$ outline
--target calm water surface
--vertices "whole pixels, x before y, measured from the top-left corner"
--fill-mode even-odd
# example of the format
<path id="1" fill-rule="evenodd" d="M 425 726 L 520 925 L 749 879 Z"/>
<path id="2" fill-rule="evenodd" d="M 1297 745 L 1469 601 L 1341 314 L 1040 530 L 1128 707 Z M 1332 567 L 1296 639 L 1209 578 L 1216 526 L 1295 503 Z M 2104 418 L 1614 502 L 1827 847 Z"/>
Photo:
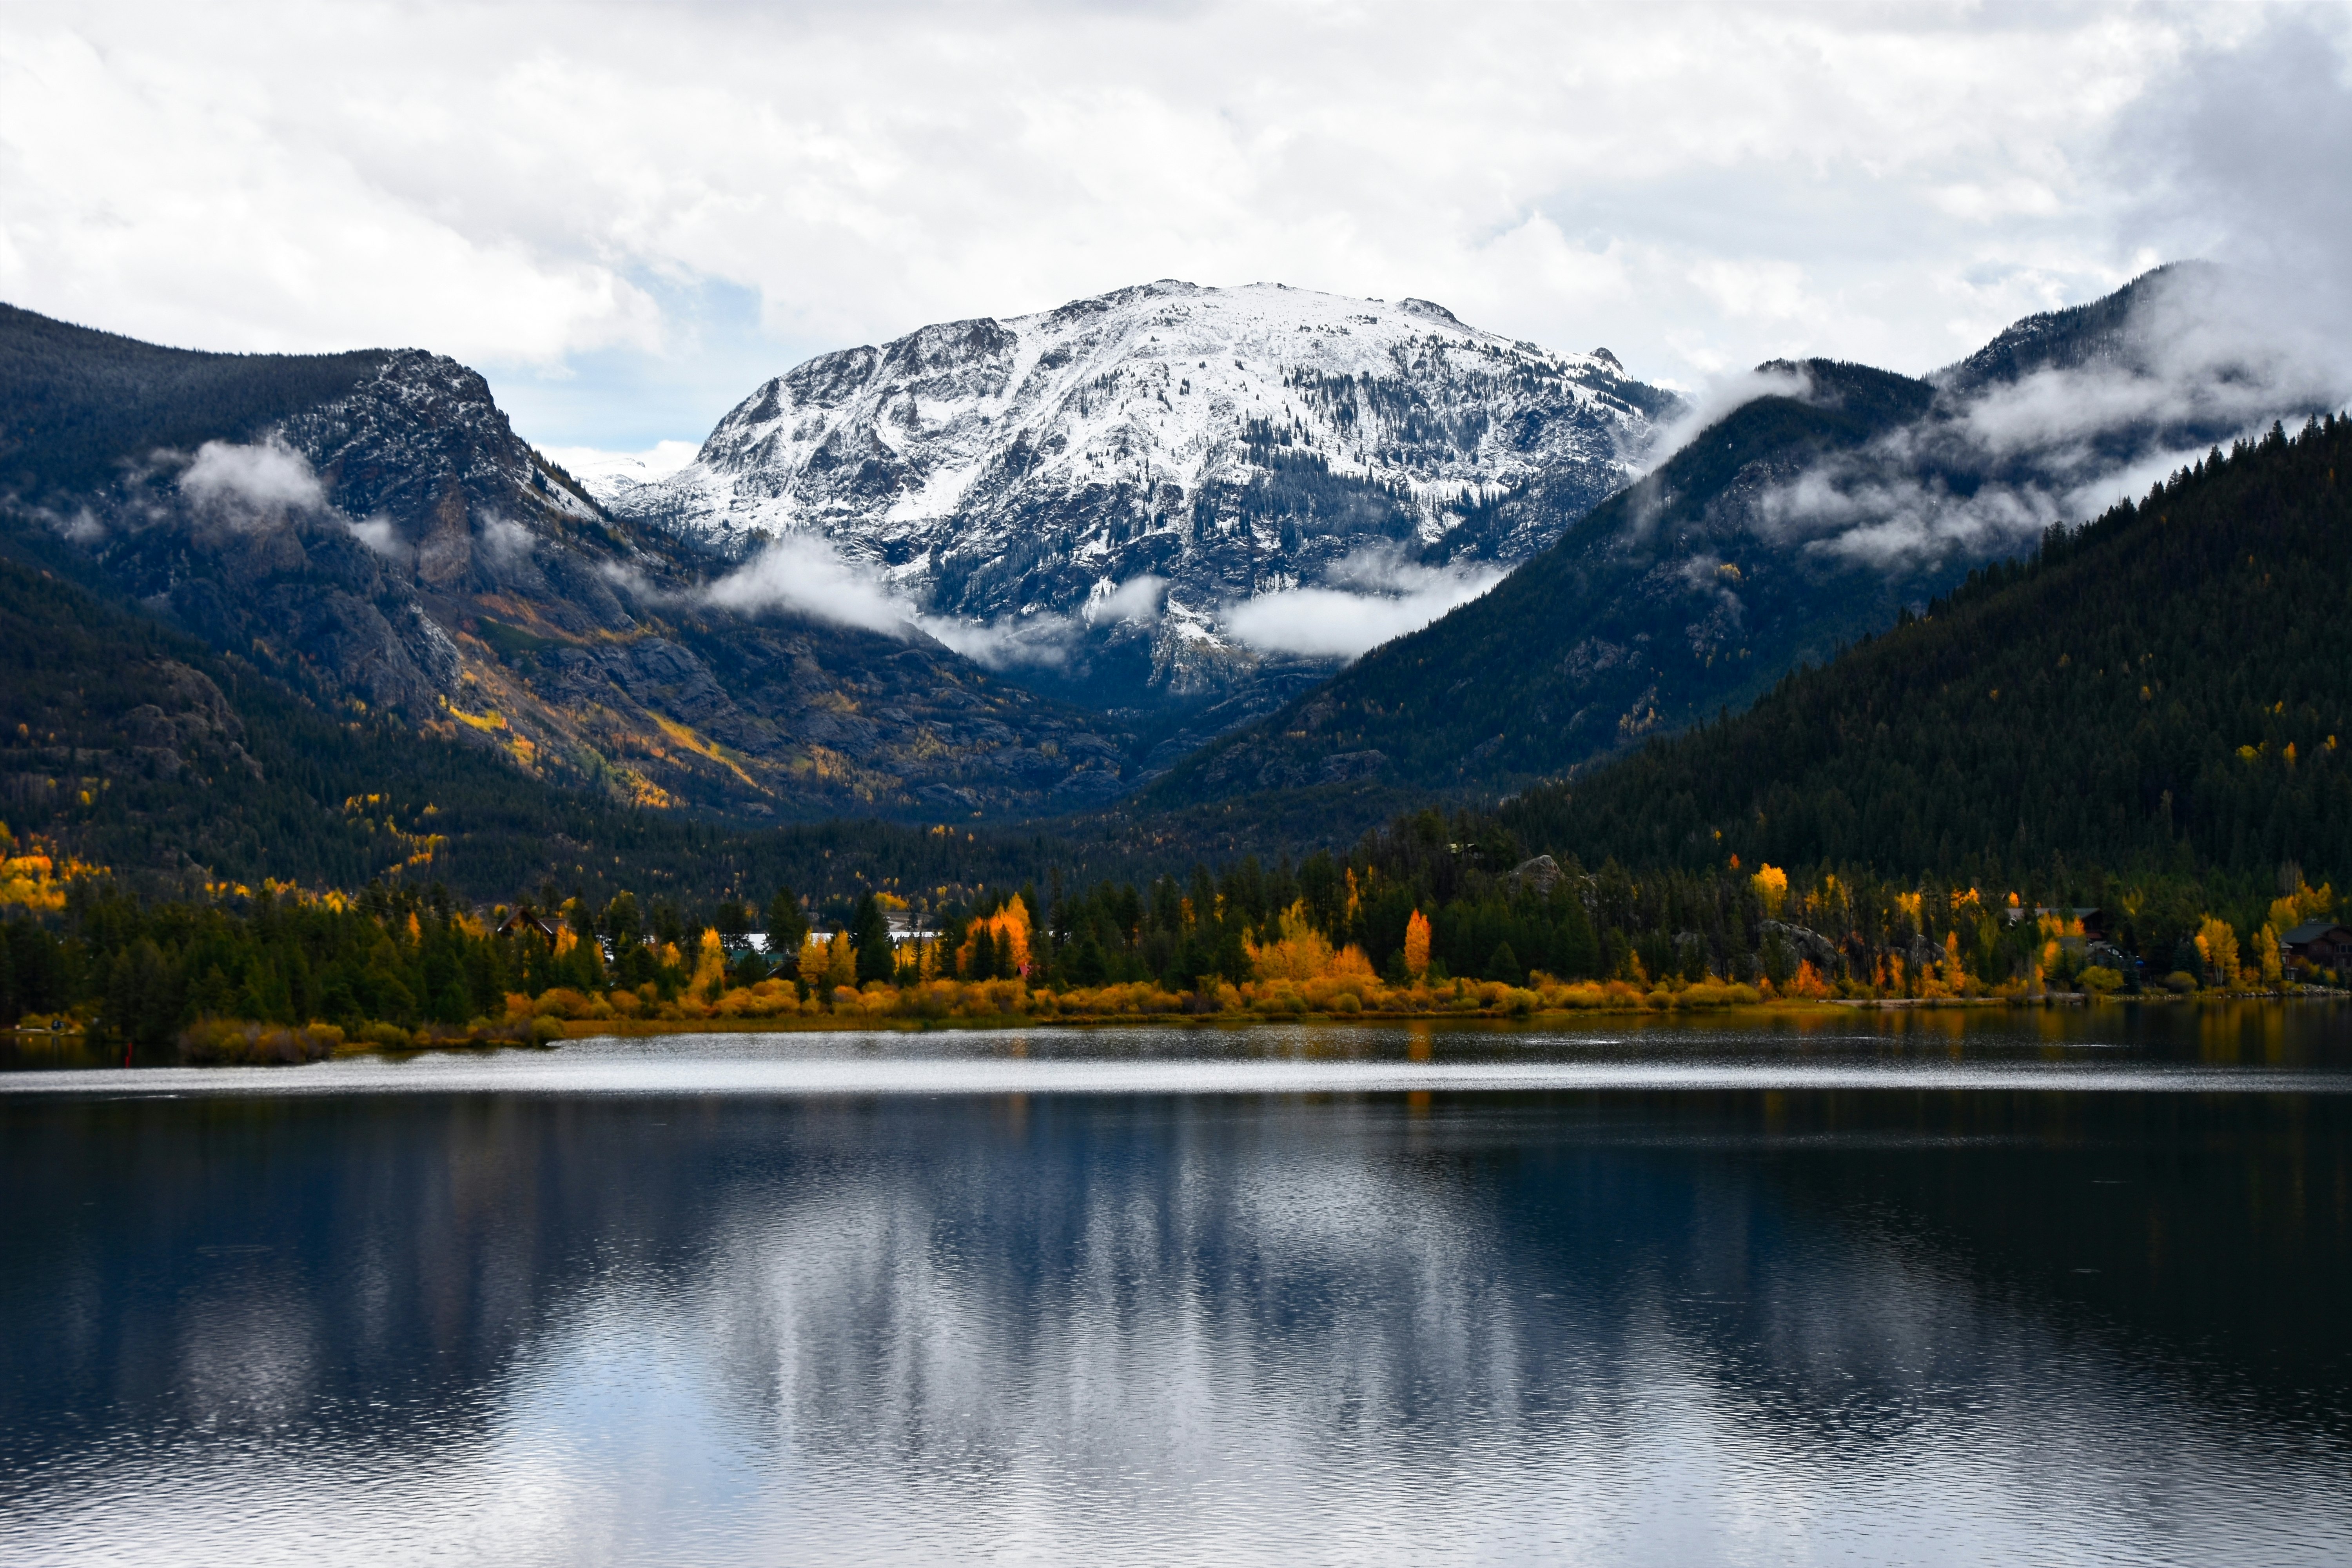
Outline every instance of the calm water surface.
<path id="1" fill-rule="evenodd" d="M 1840 1017 L 1803 1026 L 1527 1030 L 1396 1028 L 688 1037 L 251 1072 L 100 1068 L 26 1047 L 0 1078 L 0 1560 L 26 1563 L 2346 1563 L 2352 1549 L 2352 1009 L 2302 1005 Z"/>

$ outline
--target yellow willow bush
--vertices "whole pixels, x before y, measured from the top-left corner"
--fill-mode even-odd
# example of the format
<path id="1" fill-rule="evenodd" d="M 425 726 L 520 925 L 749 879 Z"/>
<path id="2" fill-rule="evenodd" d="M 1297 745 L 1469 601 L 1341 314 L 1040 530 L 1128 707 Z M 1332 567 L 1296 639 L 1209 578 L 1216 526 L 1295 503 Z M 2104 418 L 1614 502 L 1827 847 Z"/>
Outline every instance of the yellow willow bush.
<path id="1" fill-rule="evenodd" d="M 1261 982 L 1288 982 L 1296 985 L 1320 977 L 1336 957 L 1328 941 L 1311 924 L 1303 900 L 1295 903 L 1280 916 L 1278 938 L 1265 943 L 1245 942 L 1254 975 Z"/>

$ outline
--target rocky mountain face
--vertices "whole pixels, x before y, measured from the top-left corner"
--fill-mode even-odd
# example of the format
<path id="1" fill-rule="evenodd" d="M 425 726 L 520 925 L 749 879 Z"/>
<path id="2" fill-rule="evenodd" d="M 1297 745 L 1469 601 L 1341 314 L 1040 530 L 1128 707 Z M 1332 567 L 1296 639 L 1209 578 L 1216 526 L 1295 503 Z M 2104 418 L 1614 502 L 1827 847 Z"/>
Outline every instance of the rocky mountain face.
<path id="1" fill-rule="evenodd" d="M 1221 289 L 1161 280 L 1028 316 L 931 325 L 886 344 L 824 354 L 759 387 L 713 430 L 691 466 L 651 484 L 614 483 L 601 496 L 615 515 L 739 560 L 793 539 L 816 540 L 880 579 L 938 635 L 1030 684 L 1118 709 L 1260 704 L 1324 675 L 1361 647 L 1333 649 L 1283 626 L 1284 595 L 1321 588 L 1370 605 L 1417 593 L 1465 596 L 1556 540 L 1570 521 L 1625 483 L 1674 398 L 1629 378 L 1608 351 L 1564 356 L 1472 328 L 1427 300 L 1351 300 L 1271 285 Z"/>
<path id="2" fill-rule="evenodd" d="M 2242 339 L 2219 331 L 2211 269 L 2168 268 L 2092 305 L 2023 321 L 1970 358 L 1927 381 L 1823 360 L 1759 366 L 1749 399 L 1694 436 L 1658 468 L 1598 507 L 1486 595 L 1370 654 L 1314 691 L 1186 758 L 1144 796 L 1146 805 L 1188 805 L 1270 791 L 1349 787 L 1513 789 L 1747 704 L 1786 674 L 1921 608 L 1981 565 L 2030 551 L 2052 524 L 2087 517 L 2215 441 L 2325 405 L 2289 360 L 2262 357 Z"/>
<path id="3" fill-rule="evenodd" d="M 352 722 L 384 714 L 441 738 L 498 750 L 528 773 L 651 805 L 787 818 L 850 811 L 948 816 L 1033 814 L 1117 795 L 1133 772 L 1126 732 L 993 677 L 912 627 L 854 630 L 772 609 L 750 612 L 713 605 L 697 588 L 707 564 L 677 540 L 613 519 L 570 478 L 516 437 L 479 376 L 451 360 L 415 351 L 312 358 L 184 354 L 11 311 L 0 322 L 9 490 L 0 500 L 0 539 L 74 552 L 112 589 L 170 622 L 247 659 Z M 47 451 L 72 451 L 73 465 L 42 462 Z"/>

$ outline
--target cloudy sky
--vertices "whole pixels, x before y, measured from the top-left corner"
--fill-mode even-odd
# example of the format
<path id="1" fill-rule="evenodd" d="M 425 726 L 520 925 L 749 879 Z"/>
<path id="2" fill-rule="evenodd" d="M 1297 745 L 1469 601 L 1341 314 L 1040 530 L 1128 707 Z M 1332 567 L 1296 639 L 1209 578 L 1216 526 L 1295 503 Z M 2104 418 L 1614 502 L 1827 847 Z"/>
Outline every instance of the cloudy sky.
<path id="1" fill-rule="evenodd" d="M 2324 279 L 2351 272 L 2352 6 L 1936 4 L 1764 7 L 1179 3 L 505 4 L 0 3 L 0 299 L 173 345 L 263 351 L 417 343 L 483 368 L 525 436 L 551 447 L 629 449 L 699 437 L 758 381 L 813 353 L 961 316 L 1018 313 L 1158 276 L 1436 299 L 1470 321 L 1566 351 L 1608 345 L 1639 375 L 1687 388 L 1771 355 L 1822 353 L 1917 373 L 1951 361 L 2022 313 L 2095 297 L 2162 258 L 2206 254 Z"/>

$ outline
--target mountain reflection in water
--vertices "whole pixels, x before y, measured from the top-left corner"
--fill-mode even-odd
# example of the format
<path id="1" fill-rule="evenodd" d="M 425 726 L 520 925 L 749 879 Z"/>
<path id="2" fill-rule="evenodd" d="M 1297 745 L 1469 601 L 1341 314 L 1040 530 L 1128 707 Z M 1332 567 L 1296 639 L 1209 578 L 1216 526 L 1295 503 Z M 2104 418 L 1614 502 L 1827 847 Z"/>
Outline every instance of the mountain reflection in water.
<path id="1" fill-rule="evenodd" d="M 0 1555 L 10 1561 L 918 1562 L 921 1561 L 2339 1562 L 2352 1554 L 2352 1095 L 2254 1077 L 2242 1091 L 1818 1089 L 1330 1095 L 230 1094 L 177 1099 L 0 1093 L 7 1378 L 0 1386 Z M 2177 1054 L 2198 1061 L 2278 1065 L 2256 1030 L 2220 1057 L 2201 1036 Z M 2288 1064 L 2332 1070 L 2334 1052 L 2287 1044 Z M 1427 1056 L 1402 1037 L 1366 1047 L 1371 1056 Z"/>

